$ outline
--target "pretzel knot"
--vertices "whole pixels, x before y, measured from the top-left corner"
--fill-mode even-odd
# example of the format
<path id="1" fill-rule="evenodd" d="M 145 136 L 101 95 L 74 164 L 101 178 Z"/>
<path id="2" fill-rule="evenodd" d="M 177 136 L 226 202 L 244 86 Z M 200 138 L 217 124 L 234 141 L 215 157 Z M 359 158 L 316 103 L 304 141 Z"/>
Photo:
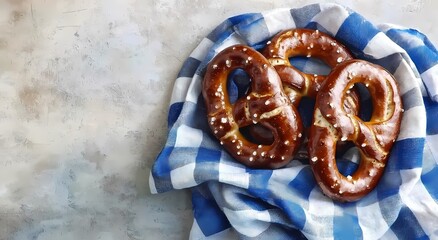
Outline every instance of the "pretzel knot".
<path id="1" fill-rule="evenodd" d="M 374 188 L 383 173 L 388 157 L 389 152 L 399 132 L 402 111 L 402 104 L 396 83 L 392 75 L 379 66 L 360 60 L 350 60 L 335 67 L 327 78 L 316 99 L 313 123 L 310 130 L 309 149 L 309 155 L 311 167 L 317 182 L 325 194 L 334 199 L 345 201 L 354 201 L 364 196 Z M 373 109 L 370 121 L 364 121 L 355 115 L 346 112 L 342 106 L 348 92 L 357 83 L 363 83 L 368 89 L 372 99 Z M 337 168 L 335 154 L 337 141 L 351 141 L 358 147 L 361 156 L 361 160 L 357 169 L 353 175 L 349 176 L 342 175 Z"/>
<path id="2" fill-rule="evenodd" d="M 246 46 L 237 45 L 225 49 L 212 59 L 207 69 L 204 79 L 202 92 L 206 104 L 209 124 L 213 133 L 227 151 L 237 160 L 250 167 L 259 168 L 279 168 L 291 161 L 300 144 L 302 135 L 302 125 L 296 109 L 283 91 L 281 81 L 277 73 L 262 54 Z M 242 69 L 251 77 L 250 90 L 245 97 L 239 98 L 233 105 L 229 98 L 227 84 L 229 74 L 236 69 Z M 240 131 L 240 128 L 253 124 L 259 124 L 271 131 L 274 138 L 273 144 L 263 145 L 252 142 L 245 138 Z"/>

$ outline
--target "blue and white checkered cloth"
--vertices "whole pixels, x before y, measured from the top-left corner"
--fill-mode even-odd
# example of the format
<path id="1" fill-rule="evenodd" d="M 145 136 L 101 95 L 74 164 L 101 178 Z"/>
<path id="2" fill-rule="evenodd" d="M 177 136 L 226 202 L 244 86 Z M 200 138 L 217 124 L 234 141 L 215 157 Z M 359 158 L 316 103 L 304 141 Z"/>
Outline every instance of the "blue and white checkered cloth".
<path id="1" fill-rule="evenodd" d="M 194 218 L 191 239 L 248 239 L 252 238 L 289 239 L 379 239 L 438 239 L 438 52 L 425 35 L 415 30 L 392 25 L 374 25 L 356 12 L 337 4 L 314 4 L 297 9 L 280 9 L 259 13 L 244 14 L 227 19 L 204 38 L 183 65 L 175 82 L 168 117 L 169 129 L 167 141 L 152 168 L 150 178 L 150 189 L 154 194 L 177 189 L 191 188 Z M 261 49 L 270 38 L 281 30 L 291 28 L 312 28 L 328 33 L 347 46 L 356 57 L 381 65 L 394 75 L 398 82 L 405 110 L 398 138 L 392 150 L 384 175 L 376 188 L 364 198 L 354 203 L 338 203 L 324 196 L 316 184 L 309 166 L 305 161 L 294 160 L 287 167 L 276 170 L 261 170 L 249 169 L 235 161 L 222 148 L 210 132 L 207 122 L 205 106 L 201 93 L 201 85 L 206 65 L 216 54 L 226 47 L 240 43 Z M 346 173 L 357 166 L 358 152 L 350 151 L 337 161 L 339 168 Z M 321 65 L 305 59 L 296 59 L 296 65 L 305 71 L 311 72 L 320 71 Z"/>

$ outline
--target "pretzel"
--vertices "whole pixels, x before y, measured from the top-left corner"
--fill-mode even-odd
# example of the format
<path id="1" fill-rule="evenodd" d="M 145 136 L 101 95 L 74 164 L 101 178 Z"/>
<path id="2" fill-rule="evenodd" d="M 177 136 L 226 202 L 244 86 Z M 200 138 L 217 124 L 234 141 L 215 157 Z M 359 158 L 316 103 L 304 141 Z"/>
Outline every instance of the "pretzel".
<path id="1" fill-rule="evenodd" d="M 345 47 L 329 35 L 317 30 L 305 29 L 292 29 L 283 31 L 277 34 L 272 40 L 267 42 L 266 48 L 264 49 L 263 54 L 275 68 L 280 76 L 285 91 L 288 95 L 294 105 L 298 105 L 302 96 L 315 97 L 326 77 L 326 76 L 302 72 L 290 64 L 289 58 L 299 56 L 305 56 L 319 59 L 332 68 L 345 61 L 353 58 L 346 47 Z"/>
<path id="2" fill-rule="evenodd" d="M 283 91 L 281 81 L 277 73 L 261 53 L 242 45 L 236 45 L 225 49 L 212 59 L 207 68 L 202 87 L 202 92 L 206 105 L 209 125 L 213 133 L 230 155 L 245 165 L 254 168 L 279 168 L 291 161 L 300 144 L 302 135 L 302 124 L 296 109 Z M 250 92 L 244 97 L 240 98 L 232 105 L 229 99 L 227 85 L 228 76 L 234 69 L 242 68 L 252 79 Z M 247 140 L 238 129 L 252 124 L 259 124 L 272 131 L 274 138 L 273 144 L 268 145 L 257 144 Z"/>
<path id="3" fill-rule="evenodd" d="M 317 182 L 327 196 L 340 201 L 355 201 L 369 193 L 376 185 L 383 173 L 388 157 L 389 152 L 399 132 L 402 113 L 402 105 L 397 85 L 392 75 L 379 66 L 360 60 L 349 60 L 334 68 L 321 89 L 316 99 L 313 121 L 310 131 L 309 148 L 310 164 Z M 363 83 L 368 89 L 372 99 L 373 109 L 370 121 L 364 121 L 352 114 L 347 113 L 342 106 L 348 92 L 356 83 Z M 336 145 L 337 141 L 352 141 L 360 151 L 361 160 L 357 169 L 353 175 L 345 176 L 338 171 L 335 157 Z"/>
<path id="4" fill-rule="evenodd" d="M 303 96 L 315 98 L 322 84 L 327 77 L 323 75 L 305 73 L 290 64 L 289 58 L 299 56 L 313 57 L 321 60 L 332 68 L 347 60 L 353 59 L 347 48 L 330 36 L 317 30 L 305 29 L 289 29 L 281 32 L 274 36 L 267 44 L 263 54 L 276 69 L 282 81 L 283 87 L 285 92 L 289 97 L 292 103 L 297 109 Z M 267 143 L 272 142 L 272 135 L 268 130 L 258 126 L 252 126 L 248 132 L 251 138 L 256 139 L 262 143 Z M 348 112 L 355 115 L 359 114 L 359 102 L 358 93 L 354 90 L 348 92 L 347 101 L 344 101 L 344 109 Z M 308 159 L 306 143 L 308 134 L 304 134 L 304 144 L 296 158 L 304 159 Z M 340 143 L 337 149 L 345 149 L 346 144 Z"/>

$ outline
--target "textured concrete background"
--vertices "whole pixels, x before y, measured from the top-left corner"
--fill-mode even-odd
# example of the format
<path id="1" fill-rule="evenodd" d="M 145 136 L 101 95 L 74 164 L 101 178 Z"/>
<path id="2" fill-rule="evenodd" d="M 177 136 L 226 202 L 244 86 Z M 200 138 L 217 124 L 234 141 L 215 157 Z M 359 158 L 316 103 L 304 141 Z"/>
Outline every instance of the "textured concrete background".
<path id="1" fill-rule="evenodd" d="M 279 7 L 299 7 L 316 1 L 285 1 L 257 0 L 247 1 L 155 0 L 0 0 L 0 239 L 187 239 L 192 221 L 191 204 L 188 192 L 179 191 L 153 196 L 149 195 L 147 182 L 149 169 L 165 141 L 167 107 L 173 82 L 183 61 L 204 36 L 215 26 L 230 16 L 246 12 L 261 11 Z M 376 23 L 390 22 L 419 29 L 428 35 L 434 43 L 438 44 L 437 12 L 438 2 L 430 0 L 368 1 L 336 1 L 351 7 Z"/>

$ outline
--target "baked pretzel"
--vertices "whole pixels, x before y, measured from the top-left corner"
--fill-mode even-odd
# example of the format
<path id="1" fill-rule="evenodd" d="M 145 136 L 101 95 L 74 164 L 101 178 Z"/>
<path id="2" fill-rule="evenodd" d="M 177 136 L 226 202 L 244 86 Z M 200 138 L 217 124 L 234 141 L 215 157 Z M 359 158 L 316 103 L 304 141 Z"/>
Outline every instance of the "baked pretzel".
<path id="1" fill-rule="evenodd" d="M 353 58 L 348 49 L 329 35 L 317 30 L 305 29 L 289 29 L 281 32 L 274 36 L 266 45 L 263 54 L 276 69 L 282 81 L 284 90 L 297 109 L 303 96 L 315 98 L 322 84 L 327 77 L 323 75 L 305 73 L 290 64 L 289 58 L 299 56 L 313 57 L 321 60 L 332 68 L 345 61 Z M 344 108 L 349 114 L 358 115 L 359 111 L 359 99 L 358 94 L 353 88 L 347 95 L 346 101 L 344 101 Z M 256 139 L 262 143 L 267 143 L 272 142 L 273 138 L 271 133 L 266 129 L 264 129 L 260 126 L 251 126 L 248 132 L 251 138 Z M 303 146 L 296 157 L 302 159 L 308 159 L 307 148 L 307 129 L 304 134 Z M 339 143 L 338 149 L 344 149 L 349 146 L 343 143 Z"/>
<path id="2" fill-rule="evenodd" d="M 292 29 L 280 32 L 269 41 L 264 49 L 263 54 L 276 69 L 282 81 L 284 90 L 291 100 L 294 105 L 298 106 L 301 97 L 306 96 L 314 98 L 327 76 L 305 73 L 290 64 L 289 58 L 299 56 L 305 56 L 320 59 L 330 67 L 333 68 L 339 64 L 347 60 L 353 59 L 347 48 L 330 36 L 317 30 L 305 29 Z"/>
<path id="3" fill-rule="evenodd" d="M 236 45 L 225 49 L 212 59 L 207 68 L 203 83 L 202 91 L 208 114 L 208 122 L 213 133 L 227 151 L 237 160 L 247 166 L 257 168 L 279 168 L 291 161 L 300 144 L 302 135 L 302 124 L 296 109 L 283 91 L 281 81 L 277 73 L 263 55 L 249 47 L 241 45 Z M 227 87 L 228 76 L 234 69 L 242 69 L 252 78 L 250 90 L 245 97 L 240 98 L 232 105 L 229 99 Z M 273 143 L 269 145 L 256 144 L 247 140 L 238 129 L 253 124 L 260 124 L 268 129 L 273 133 L 274 139 Z"/>
<path id="4" fill-rule="evenodd" d="M 327 196 L 340 201 L 355 201 L 367 194 L 374 188 L 383 173 L 388 157 L 389 152 L 399 132 L 402 113 L 402 104 L 397 85 L 392 75 L 379 66 L 360 60 L 349 60 L 335 67 L 327 78 L 316 99 L 313 121 L 310 131 L 309 148 L 310 164 L 317 182 Z M 372 98 L 373 110 L 370 121 L 364 121 L 352 114 L 347 113 L 342 106 L 348 92 L 356 83 L 363 83 L 368 89 Z M 352 141 L 360 151 L 361 160 L 357 169 L 353 175 L 345 176 L 338 171 L 335 157 L 336 145 L 337 141 Z"/>

